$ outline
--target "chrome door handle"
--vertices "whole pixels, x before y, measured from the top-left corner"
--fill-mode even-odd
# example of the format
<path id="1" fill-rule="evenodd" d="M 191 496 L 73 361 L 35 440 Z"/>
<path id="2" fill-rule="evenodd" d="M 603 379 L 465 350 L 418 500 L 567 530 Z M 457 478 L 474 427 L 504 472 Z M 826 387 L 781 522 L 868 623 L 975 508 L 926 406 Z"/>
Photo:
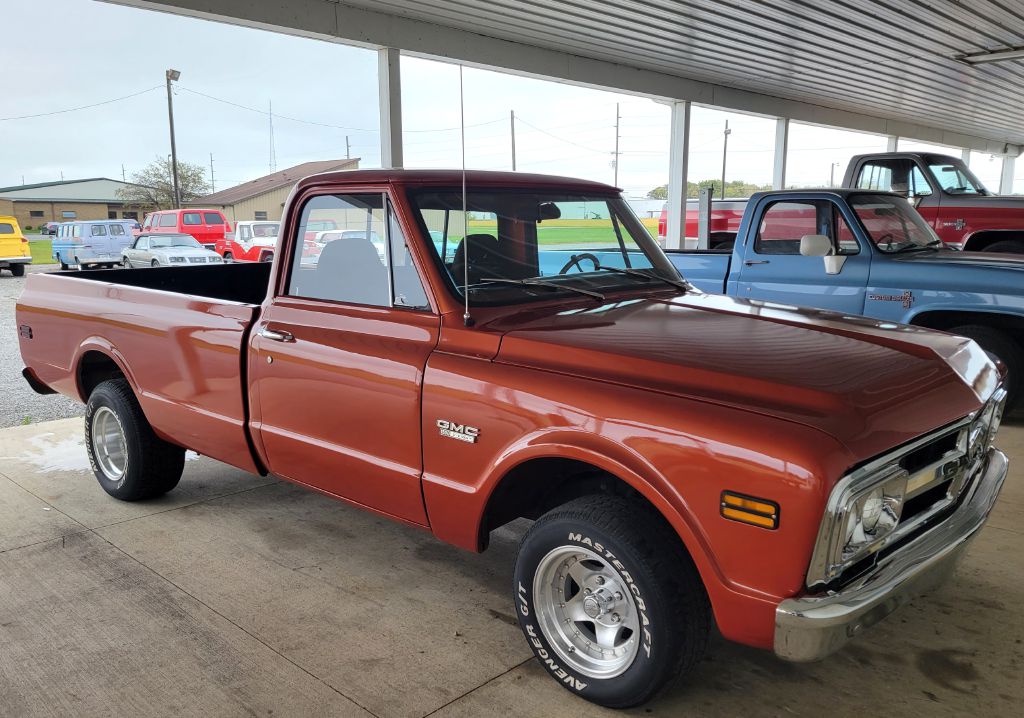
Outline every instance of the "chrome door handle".
<path id="1" fill-rule="evenodd" d="M 761 265 L 770 263 L 770 260 L 745 260 L 744 262 L 745 266 Z"/>
<path id="2" fill-rule="evenodd" d="M 294 335 L 289 332 L 281 330 L 273 330 L 266 327 L 260 329 L 259 336 L 266 339 L 279 342 L 294 342 Z"/>

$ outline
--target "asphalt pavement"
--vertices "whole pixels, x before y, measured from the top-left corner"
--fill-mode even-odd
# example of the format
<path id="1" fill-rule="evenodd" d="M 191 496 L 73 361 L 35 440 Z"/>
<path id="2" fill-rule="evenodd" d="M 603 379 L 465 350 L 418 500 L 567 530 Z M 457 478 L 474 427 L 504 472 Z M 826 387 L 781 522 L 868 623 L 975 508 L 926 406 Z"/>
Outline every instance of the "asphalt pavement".
<path id="1" fill-rule="evenodd" d="M 0 271 L 0 428 L 84 415 L 84 406 L 59 395 L 39 395 L 32 391 L 21 375 L 23 364 L 20 353 L 15 316 L 15 305 L 25 285 L 26 278 L 14 278 L 8 271 Z M 57 265 L 30 266 L 29 272 L 54 271 Z"/>

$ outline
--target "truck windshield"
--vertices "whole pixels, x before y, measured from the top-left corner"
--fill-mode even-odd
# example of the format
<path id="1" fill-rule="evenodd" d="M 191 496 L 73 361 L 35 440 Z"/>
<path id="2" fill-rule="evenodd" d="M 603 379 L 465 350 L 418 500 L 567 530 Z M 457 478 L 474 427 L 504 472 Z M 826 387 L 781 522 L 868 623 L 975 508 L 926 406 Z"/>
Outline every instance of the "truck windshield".
<path id="1" fill-rule="evenodd" d="M 949 163 L 929 163 L 927 167 L 937 182 L 946 193 L 961 195 L 986 195 L 990 194 L 980 182 L 968 170 Z"/>
<path id="2" fill-rule="evenodd" d="M 619 197 L 494 189 L 468 192 L 464 214 L 462 192 L 457 189 L 412 191 L 410 201 L 417 210 L 438 262 L 446 270 L 451 288 L 460 298 L 467 289 L 471 305 L 498 305 L 550 298 L 562 290 L 567 295 L 600 296 L 607 292 L 625 289 L 680 286 L 683 280 L 641 223 Z"/>
<path id="3" fill-rule="evenodd" d="M 908 201 L 898 196 L 862 194 L 850 196 L 849 201 L 867 233 L 881 251 L 888 253 L 895 253 L 942 247 L 942 242 L 935 233 Z"/>

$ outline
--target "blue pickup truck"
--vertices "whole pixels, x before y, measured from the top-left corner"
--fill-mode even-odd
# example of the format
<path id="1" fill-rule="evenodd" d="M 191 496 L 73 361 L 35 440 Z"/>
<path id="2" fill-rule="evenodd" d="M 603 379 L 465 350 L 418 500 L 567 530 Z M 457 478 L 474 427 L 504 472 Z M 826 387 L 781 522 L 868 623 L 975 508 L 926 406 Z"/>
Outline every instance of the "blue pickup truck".
<path id="1" fill-rule="evenodd" d="M 1017 254 L 963 252 L 948 248 L 905 198 L 895 193 L 845 189 L 841 190 L 781 191 L 757 193 L 750 199 L 733 246 L 703 251 L 668 251 L 668 256 L 686 279 L 702 291 L 789 305 L 802 305 L 894 322 L 929 327 L 969 337 L 1007 366 L 1008 407 L 1021 408 L 1024 365 L 1024 258 Z"/>

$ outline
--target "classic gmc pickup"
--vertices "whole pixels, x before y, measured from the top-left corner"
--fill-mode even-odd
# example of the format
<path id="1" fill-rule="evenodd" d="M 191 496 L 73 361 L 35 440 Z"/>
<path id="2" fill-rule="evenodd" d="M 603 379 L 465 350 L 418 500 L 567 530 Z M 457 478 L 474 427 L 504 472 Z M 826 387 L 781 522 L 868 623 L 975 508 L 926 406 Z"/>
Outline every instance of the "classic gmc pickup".
<path id="1" fill-rule="evenodd" d="M 946 576 L 990 512 L 1007 473 L 1006 457 L 993 446 L 1004 397 L 997 367 L 973 341 L 932 331 L 702 293 L 686 284 L 613 187 L 577 180 L 520 174 L 472 172 L 458 172 L 371 170 L 318 175 L 301 181 L 288 201 L 274 263 L 32 275 L 16 310 L 26 378 L 39 392 L 58 391 L 86 402 L 86 445 L 99 484 L 114 497 L 135 501 L 170 491 L 180 479 L 186 447 L 253 472 L 269 472 L 424 529 L 467 550 L 484 550 L 490 531 L 520 516 L 536 520 L 523 538 L 511 589 L 522 630 L 545 669 L 566 688 L 589 700 L 616 708 L 641 704 L 701 658 L 713 620 L 726 637 L 799 662 L 821 658 Z M 327 223 L 352 230 L 309 250 L 306 232 Z"/>

